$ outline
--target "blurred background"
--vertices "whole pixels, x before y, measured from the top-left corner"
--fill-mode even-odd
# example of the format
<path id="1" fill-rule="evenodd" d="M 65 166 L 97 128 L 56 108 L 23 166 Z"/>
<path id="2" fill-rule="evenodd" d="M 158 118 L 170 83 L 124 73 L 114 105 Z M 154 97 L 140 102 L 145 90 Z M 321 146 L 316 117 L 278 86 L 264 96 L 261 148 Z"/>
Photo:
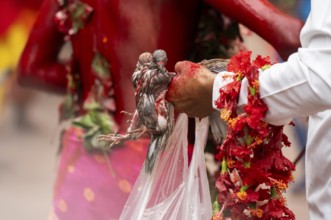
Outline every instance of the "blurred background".
<path id="1" fill-rule="evenodd" d="M 17 63 L 28 36 L 31 27 L 43 0 L 0 0 L 0 12 L 1 16 L 0 23 L 0 215 L 0 219 L 13 220 L 23 219 L 28 220 L 38 220 L 47 219 L 51 204 L 53 185 L 56 171 L 58 155 L 58 134 L 59 130 L 58 119 L 58 106 L 63 97 L 22 88 L 17 85 L 15 79 L 15 71 Z M 295 182 L 287 192 L 289 206 L 300 220 L 309 220 L 305 195 L 304 172 L 304 163 L 303 158 L 297 165 L 297 170 L 295 174 Z M 241 26 L 241 32 L 246 46 L 256 54 L 267 55 L 273 59 L 281 61 L 272 47 L 258 36 L 243 26 Z M 297 128 L 287 127 L 286 132 L 289 136 L 293 146 L 284 152 L 293 161 L 305 145 L 305 119 L 296 119 Z M 309 11 L 309 0 L 274 0 L 270 1 L 286 12 L 304 20 L 307 16 Z"/>

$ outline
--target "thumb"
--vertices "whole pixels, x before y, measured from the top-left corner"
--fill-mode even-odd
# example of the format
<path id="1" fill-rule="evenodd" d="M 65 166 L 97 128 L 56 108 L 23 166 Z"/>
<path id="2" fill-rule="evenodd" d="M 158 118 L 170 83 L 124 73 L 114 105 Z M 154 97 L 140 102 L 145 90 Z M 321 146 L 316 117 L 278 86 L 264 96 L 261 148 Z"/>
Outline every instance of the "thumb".
<path id="1" fill-rule="evenodd" d="M 175 73 L 176 71 L 177 75 L 181 75 L 194 76 L 197 72 L 203 68 L 204 68 L 203 66 L 197 63 L 192 62 L 188 61 L 179 61 L 181 62 L 177 62 L 175 66 Z"/>
<path id="2" fill-rule="evenodd" d="M 188 61 L 180 61 L 176 63 L 175 67 L 175 71 L 178 75 L 188 73 L 186 72 L 191 72 L 201 67 L 201 65 L 199 65 L 199 64 Z"/>
<path id="3" fill-rule="evenodd" d="M 175 66 L 175 71 L 177 75 L 181 74 L 182 72 L 182 70 L 185 65 L 185 63 L 189 62 L 187 61 L 180 61 L 176 63 Z"/>

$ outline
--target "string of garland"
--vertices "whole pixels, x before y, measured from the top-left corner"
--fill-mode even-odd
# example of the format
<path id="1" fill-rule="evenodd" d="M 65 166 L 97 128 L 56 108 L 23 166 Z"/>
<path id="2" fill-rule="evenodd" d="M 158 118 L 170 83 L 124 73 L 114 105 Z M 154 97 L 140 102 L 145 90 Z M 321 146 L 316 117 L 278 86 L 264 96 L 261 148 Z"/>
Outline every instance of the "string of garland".
<path id="1" fill-rule="evenodd" d="M 227 67 L 227 71 L 235 73 L 235 75 L 223 77 L 233 77 L 233 81 L 220 90 L 220 94 L 219 98 L 216 102 L 216 106 L 221 110 L 221 118 L 227 122 L 227 135 L 226 139 L 222 145 L 218 147 L 218 151 L 216 158 L 221 161 L 221 172 L 216 182 L 216 187 L 219 193 L 214 204 L 214 211 L 213 220 L 221 220 L 230 216 L 232 220 L 255 220 L 259 219 L 286 220 L 295 219 L 293 212 L 287 208 L 286 200 L 283 195 L 289 183 L 293 181 L 293 177 L 292 172 L 295 168 L 292 162 L 284 157 L 281 150 L 283 146 L 290 146 L 287 136 L 283 132 L 283 126 L 274 126 L 262 121 L 268 108 L 264 102 L 260 99 L 258 73 L 271 66 L 269 57 L 263 58 L 259 56 L 251 63 L 251 52 L 247 52 L 241 52 L 237 55 L 233 57 Z M 246 77 L 248 81 L 248 104 L 243 108 L 243 112 L 239 113 L 237 109 L 238 99 L 242 80 Z"/>

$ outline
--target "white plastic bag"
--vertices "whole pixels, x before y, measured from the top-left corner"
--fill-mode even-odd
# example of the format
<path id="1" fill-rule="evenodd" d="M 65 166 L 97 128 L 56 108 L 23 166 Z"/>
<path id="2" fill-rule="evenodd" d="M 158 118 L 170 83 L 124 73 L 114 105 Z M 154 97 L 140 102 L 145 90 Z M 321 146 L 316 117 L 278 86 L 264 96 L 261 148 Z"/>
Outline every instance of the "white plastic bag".
<path id="1" fill-rule="evenodd" d="M 185 114 L 181 114 L 177 119 L 175 127 L 173 132 L 169 139 L 167 147 L 157 156 L 154 168 L 151 174 L 147 174 L 143 168 L 133 188 L 119 220 L 209 220 L 212 216 L 212 211 L 208 180 L 207 177 L 204 156 L 204 148 L 206 143 L 208 130 L 208 118 L 205 118 L 200 121 L 196 119 L 196 139 L 194 147 L 193 156 L 189 166 L 188 162 L 187 147 L 188 118 Z"/>

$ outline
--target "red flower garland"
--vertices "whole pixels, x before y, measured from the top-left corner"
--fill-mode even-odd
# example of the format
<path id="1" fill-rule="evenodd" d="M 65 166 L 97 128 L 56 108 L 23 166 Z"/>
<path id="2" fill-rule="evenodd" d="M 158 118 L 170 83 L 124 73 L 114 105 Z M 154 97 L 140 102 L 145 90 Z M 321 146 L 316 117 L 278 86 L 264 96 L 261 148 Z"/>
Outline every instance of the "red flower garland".
<path id="1" fill-rule="evenodd" d="M 283 195 L 288 185 L 293 179 L 292 172 L 295 168 L 293 163 L 283 156 L 281 149 L 284 145 L 289 146 L 290 144 L 285 134 L 283 134 L 283 126 L 274 126 L 262 121 L 268 108 L 264 102 L 259 98 L 259 80 L 258 82 L 259 69 L 265 69 L 271 65 L 269 57 L 265 58 L 258 56 L 254 61 L 250 62 L 251 52 L 241 52 L 233 57 L 227 67 L 227 71 L 235 73 L 232 82 L 220 90 L 220 96 L 215 105 L 221 110 L 221 118 L 227 122 L 227 136 L 222 146 L 217 147 L 219 151 L 215 157 L 221 161 L 222 169 L 219 177 L 216 182 L 216 187 L 219 193 L 217 200 L 214 204 L 214 213 L 213 220 L 221 220 L 228 214 L 233 220 L 260 219 L 271 219 L 276 220 L 295 219 L 294 214 L 286 206 L 286 201 Z M 237 113 L 238 98 L 241 86 L 241 81 L 245 76 L 248 81 L 248 103 L 243 109 L 244 113 Z"/>

